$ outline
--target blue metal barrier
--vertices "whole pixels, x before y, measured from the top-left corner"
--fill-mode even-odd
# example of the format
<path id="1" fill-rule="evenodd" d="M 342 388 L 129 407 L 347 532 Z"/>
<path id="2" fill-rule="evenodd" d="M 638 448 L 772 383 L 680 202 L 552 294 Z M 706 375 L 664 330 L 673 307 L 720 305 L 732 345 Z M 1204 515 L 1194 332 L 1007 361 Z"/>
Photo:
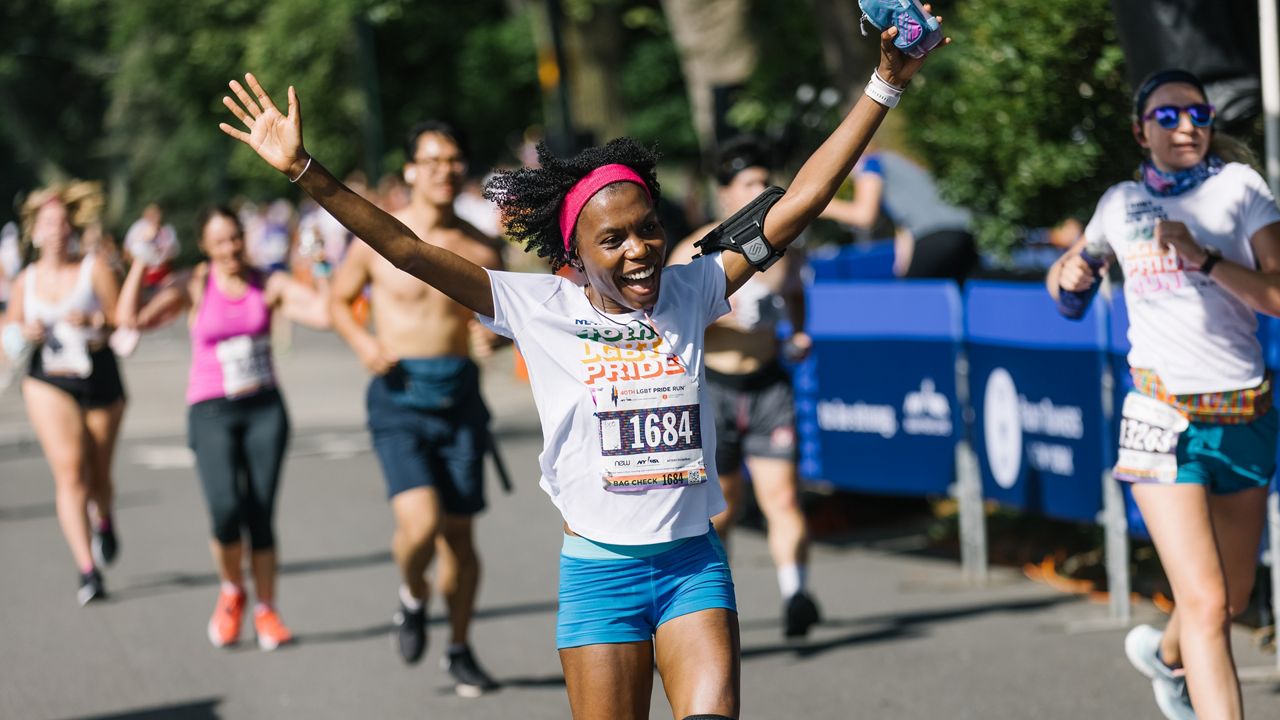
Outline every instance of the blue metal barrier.
<path id="1" fill-rule="evenodd" d="M 809 333 L 814 341 L 813 353 L 795 372 L 802 475 L 825 479 L 842 488 L 894 495 L 944 494 L 953 477 L 955 444 L 963 434 L 962 415 L 956 395 L 955 371 L 961 327 L 959 291 L 950 281 L 819 283 L 809 288 Z"/>
<path id="2" fill-rule="evenodd" d="M 894 244 L 892 239 L 844 246 L 834 250 L 825 248 L 812 254 L 808 260 L 815 283 L 838 282 L 853 280 L 885 280 L 893 278 Z"/>
<path id="3" fill-rule="evenodd" d="M 984 496 L 1020 509 L 1062 519 L 1095 522 L 1102 505 L 1102 473 L 1106 469 L 1112 437 L 1110 424 L 1104 417 L 1101 392 L 1108 337 L 1105 304 L 1095 302 L 1081 322 L 1062 319 L 1042 285 L 974 281 L 965 286 L 966 342 L 975 419 L 975 447 L 983 477 Z"/>

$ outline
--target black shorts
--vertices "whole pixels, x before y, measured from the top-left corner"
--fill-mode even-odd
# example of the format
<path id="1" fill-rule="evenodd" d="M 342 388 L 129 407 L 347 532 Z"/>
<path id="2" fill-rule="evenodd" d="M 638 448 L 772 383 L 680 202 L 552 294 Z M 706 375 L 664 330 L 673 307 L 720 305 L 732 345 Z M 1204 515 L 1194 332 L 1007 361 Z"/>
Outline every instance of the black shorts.
<path id="1" fill-rule="evenodd" d="M 923 237 L 916 238 L 909 266 L 904 276 L 908 278 L 948 278 L 961 283 L 980 267 L 980 260 L 977 250 L 975 238 L 969 232 L 956 230 L 935 231 Z"/>
<path id="2" fill-rule="evenodd" d="M 432 487 L 437 490 L 442 507 L 447 514 L 468 516 L 477 514 L 486 507 L 483 479 L 483 460 L 490 447 L 489 413 L 479 392 L 478 380 L 457 395 L 457 401 L 450 409 L 426 410 L 408 407 L 394 399 L 397 383 L 394 372 L 373 378 L 366 395 L 369 428 L 373 446 L 381 465 L 389 498 L 407 490 L 420 487 Z"/>
<path id="3" fill-rule="evenodd" d="M 43 372 L 41 353 L 39 349 L 32 353 L 28 375 L 32 378 L 51 385 L 68 394 L 82 409 L 93 409 L 111 406 L 119 400 L 125 399 L 125 392 L 116 357 L 110 348 L 104 347 L 89 353 L 92 369 L 90 375 L 85 378 L 57 375 L 49 375 Z"/>
<path id="4" fill-rule="evenodd" d="M 716 427 L 716 464 L 718 473 L 732 473 L 740 469 L 746 456 L 795 461 L 797 456 L 794 397 L 790 377 L 781 365 L 772 363 L 755 372 L 741 375 L 729 375 L 707 369 L 708 392 L 714 408 Z"/>

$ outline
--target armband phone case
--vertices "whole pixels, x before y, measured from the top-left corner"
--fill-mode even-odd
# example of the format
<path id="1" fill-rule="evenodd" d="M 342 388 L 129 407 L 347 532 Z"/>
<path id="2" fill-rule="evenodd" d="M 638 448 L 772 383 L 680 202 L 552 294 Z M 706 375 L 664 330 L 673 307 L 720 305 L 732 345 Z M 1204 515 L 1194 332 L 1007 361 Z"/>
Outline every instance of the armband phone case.
<path id="1" fill-rule="evenodd" d="M 729 250 L 742 254 L 747 261 L 760 272 L 765 271 L 784 255 L 785 250 L 776 250 L 763 235 L 763 223 L 769 211 L 785 192 L 781 187 L 770 186 L 747 205 L 695 243 L 699 251 L 696 257 L 718 251 Z"/>

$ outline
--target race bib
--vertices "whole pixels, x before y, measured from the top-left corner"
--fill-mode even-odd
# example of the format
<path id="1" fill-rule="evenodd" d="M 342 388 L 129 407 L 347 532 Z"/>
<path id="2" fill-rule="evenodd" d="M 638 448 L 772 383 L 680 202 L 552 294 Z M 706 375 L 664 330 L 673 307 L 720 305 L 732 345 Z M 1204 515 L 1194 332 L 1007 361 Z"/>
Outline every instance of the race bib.
<path id="1" fill-rule="evenodd" d="M 88 330 L 61 321 L 54 324 L 46 337 L 41 350 L 41 367 L 44 374 L 63 377 L 88 378 L 92 372 L 92 363 L 88 350 Z"/>
<path id="2" fill-rule="evenodd" d="M 243 335 L 218 342 L 216 346 L 216 355 L 221 367 L 223 379 L 223 390 L 226 397 L 231 398 L 246 395 L 275 384 L 271 360 L 270 336 L 265 335 Z"/>
<path id="3" fill-rule="evenodd" d="M 656 380 L 627 381 L 607 385 L 595 391 L 600 445 L 604 463 L 603 483 L 606 490 L 614 492 L 642 492 L 650 489 L 684 487 L 704 483 L 707 478 L 703 457 L 697 384 L 685 374 L 665 376 Z"/>
<path id="4" fill-rule="evenodd" d="M 1189 427 L 1189 420 L 1175 408 L 1163 402 L 1138 393 L 1128 393 L 1123 405 L 1118 445 L 1118 458 L 1113 474 L 1116 479 L 1129 482 L 1148 482 L 1171 483 L 1176 481 L 1178 469 L 1176 451 L 1181 434 Z"/>

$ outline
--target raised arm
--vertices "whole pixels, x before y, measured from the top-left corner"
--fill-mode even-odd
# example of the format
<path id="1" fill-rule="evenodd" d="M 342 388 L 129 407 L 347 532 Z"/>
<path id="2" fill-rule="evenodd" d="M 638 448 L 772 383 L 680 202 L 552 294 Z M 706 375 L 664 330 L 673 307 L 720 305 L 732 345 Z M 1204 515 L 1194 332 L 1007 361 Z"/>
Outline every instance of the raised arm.
<path id="1" fill-rule="evenodd" d="M 144 259 L 135 259 L 120 290 L 115 313 L 115 325 L 121 327 L 145 331 L 168 325 L 192 305 L 188 278 L 175 278 L 167 286 L 160 290 L 144 305 L 141 301 L 143 281 L 147 265 Z"/>
<path id="2" fill-rule="evenodd" d="M 110 329 L 116 325 L 116 317 L 120 292 L 120 286 L 116 274 L 107 262 L 94 262 L 91 272 L 91 284 L 100 304 L 101 310 L 94 318 L 90 318 L 90 324 L 100 329 Z"/>
<path id="3" fill-rule="evenodd" d="M 479 266 L 453 253 L 422 241 L 403 224 L 347 188 L 306 152 L 303 145 L 302 126 L 299 102 L 294 87 L 288 89 L 288 116 L 282 114 L 252 74 L 244 76 L 253 96 L 235 80 L 228 84 L 239 102 L 224 96 L 224 104 L 249 131 L 239 130 L 226 123 L 218 125 L 222 131 L 252 148 L 265 162 L 286 175 L 355 235 L 398 268 L 433 286 L 459 303 L 485 316 L 493 316 L 492 293 L 487 273 Z"/>
<path id="4" fill-rule="evenodd" d="M 863 95 L 838 127 L 804 164 L 783 196 L 768 213 L 764 227 L 764 235 L 775 248 L 785 248 L 826 208 L 853 167 L 890 108 Z M 890 28 L 881 35 L 880 63 L 877 72 L 882 80 L 899 88 L 904 87 L 921 67 L 924 59 L 908 57 L 892 44 L 898 29 Z M 755 269 L 738 253 L 726 253 L 724 261 L 728 281 L 727 292 L 732 295 Z M 951 43 L 948 37 L 943 44 Z"/>
<path id="5" fill-rule="evenodd" d="M 331 326 L 331 320 L 329 304 L 330 282 L 327 278 L 317 278 L 314 286 L 300 280 L 283 271 L 273 272 L 268 278 L 266 286 L 266 301 L 273 308 L 279 309 L 285 318 L 291 321 L 318 330 L 328 330 Z"/>
<path id="6" fill-rule="evenodd" d="M 877 173 L 861 172 L 854 177 L 854 198 L 849 201 L 833 199 L 821 213 L 821 217 L 832 220 L 863 230 L 870 230 L 878 218 L 883 194 L 883 179 Z"/>

